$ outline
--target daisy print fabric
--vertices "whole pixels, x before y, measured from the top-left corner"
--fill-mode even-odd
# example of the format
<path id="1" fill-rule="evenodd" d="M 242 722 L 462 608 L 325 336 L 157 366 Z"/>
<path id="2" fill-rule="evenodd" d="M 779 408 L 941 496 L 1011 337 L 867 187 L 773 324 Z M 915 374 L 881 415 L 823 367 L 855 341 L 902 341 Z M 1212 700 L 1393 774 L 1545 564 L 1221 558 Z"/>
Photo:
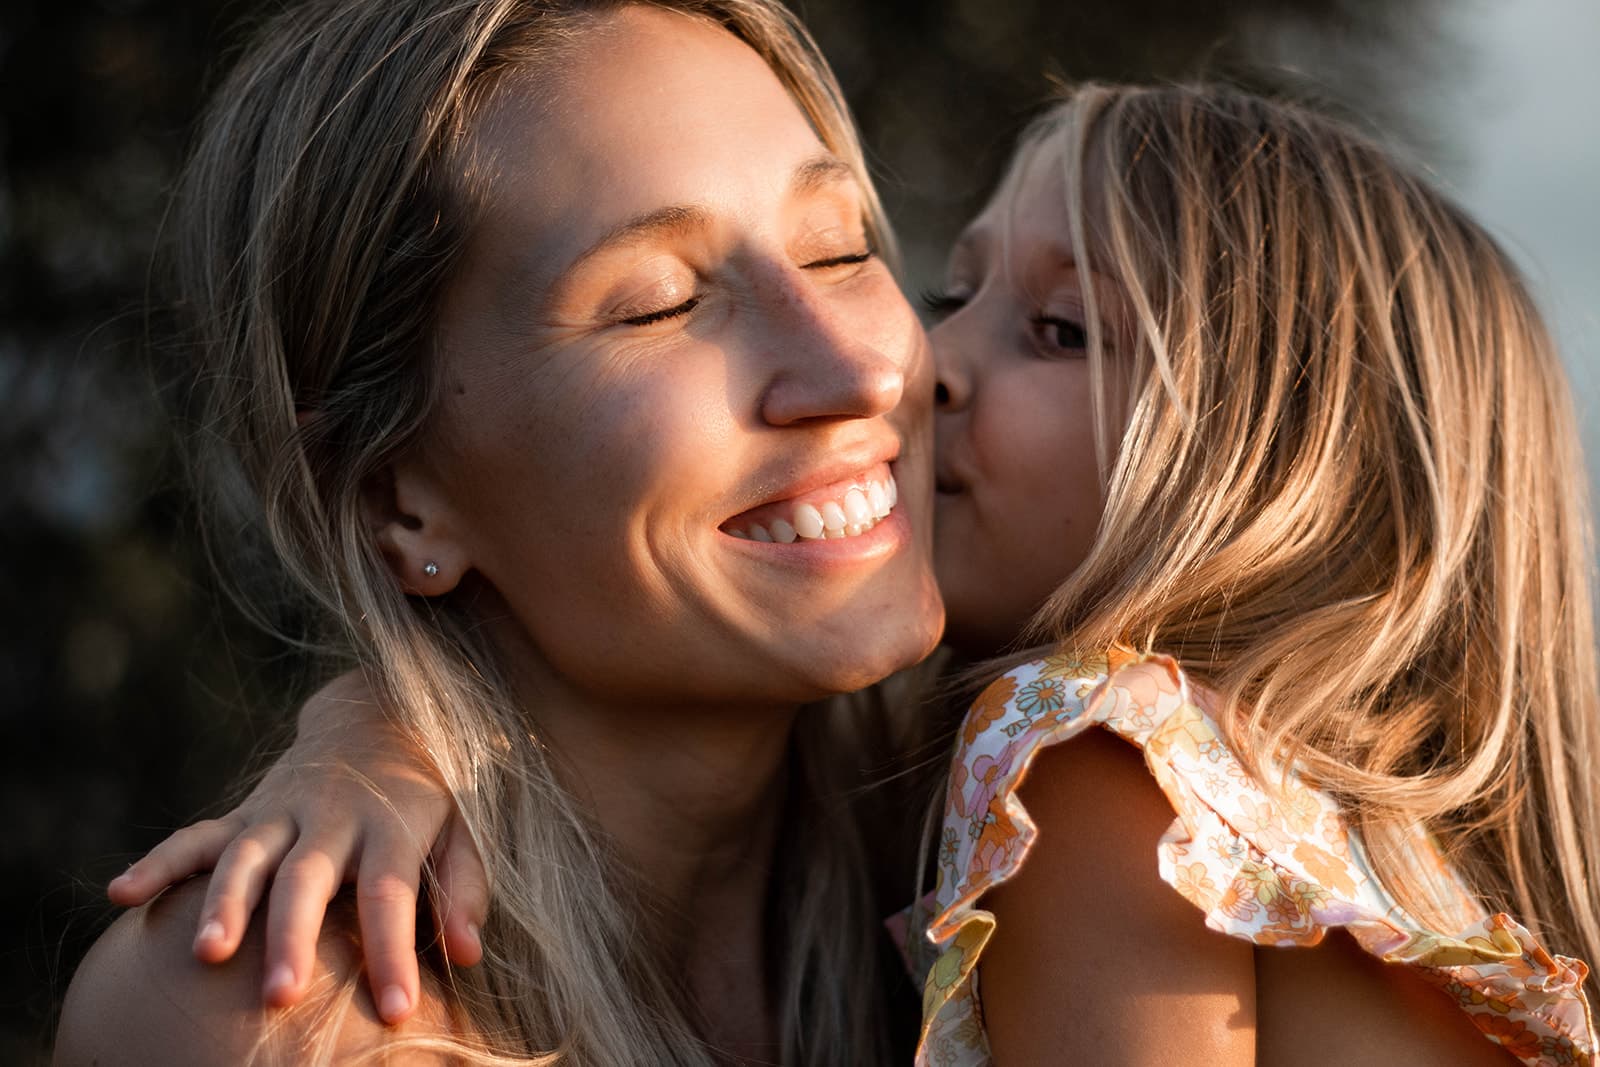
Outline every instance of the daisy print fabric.
<path id="1" fill-rule="evenodd" d="M 1483 1035 L 1529 1065 L 1591 1064 L 1597 1044 L 1583 985 L 1589 970 L 1582 961 L 1549 953 L 1507 914 L 1487 914 L 1466 894 L 1427 835 L 1417 832 L 1408 858 L 1449 921 L 1445 930 L 1430 929 L 1408 917 L 1372 876 L 1360 841 L 1332 799 L 1289 774 L 1271 794 L 1252 777 L 1194 696 L 1182 671 L 1169 657 L 1116 651 L 1104 656 L 1051 655 L 1019 667 L 994 682 L 975 700 L 961 730 L 937 852 L 938 876 L 924 945 L 908 945 L 909 955 L 925 979 L 919 1067 L 981 1067 L 991 1063 L 974 973 L 996 918 L 974 904 L 986 889 L 1013 876 L 1025 860 L 1037 830 L 1014 793 L 1035 753 L 1096 725 L 1137 746 L 1177 816 L 1157 848 L 1159 876 L 1200 910 L 1208 927 L 1262 945 L 1315 946 L 1330 929 L 1344 928 L 1366 952 L 1386 962 L 1413 967 L 1466 1011 Z"/>

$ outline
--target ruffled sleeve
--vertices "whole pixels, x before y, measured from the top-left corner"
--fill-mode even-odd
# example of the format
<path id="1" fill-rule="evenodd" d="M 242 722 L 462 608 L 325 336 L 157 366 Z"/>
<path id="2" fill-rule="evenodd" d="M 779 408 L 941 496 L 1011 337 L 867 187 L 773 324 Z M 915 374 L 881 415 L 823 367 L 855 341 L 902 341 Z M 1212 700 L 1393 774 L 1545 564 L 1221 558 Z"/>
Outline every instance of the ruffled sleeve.
<path id="1" fill-rule="evenodd" d="M 1386 962 L 1411 966 L 1452 998 L 1488 1038 L 1533 1067 L 1592 1063 L 1596 1037 L 1582 985 L 1589 971 L 1582 961 L 1548 953 L 1510 916 L 1485 914 L 1460 887 L 1430 839 L 1418 832 L 1411 850 L 1422 876 L 1430 879 L 1449 929 L 1428 929 L 1396 905 L 1373 876 L 1360 843 L 1331 798 L 1289 775 L 1270 793 L 1252 778 L 1193 695 L 1181 670 L 1171 658 L 1115 652 L 1107 656 L 1052 655 L 1015 669 L 989 686 L 971 706 L 953 765 L 937 858 L 938 875 L 926 936 L 924 999 L 918 1066 L 975 1067 L 990 1063 L 974 969 L 996 925 L 993 914 L 975 906 L 982 893 L 1020 870 L 1037 832 L 1016 794 L 1037 751 L 1099 725 L 1137 746 L 1177 816 L 1158 846 L 1159 876 L 1202 911 L 1208 927 L 1262 945 L 1316 945 L 1330 929 L 1344 928 L 1367 953 Z"/>

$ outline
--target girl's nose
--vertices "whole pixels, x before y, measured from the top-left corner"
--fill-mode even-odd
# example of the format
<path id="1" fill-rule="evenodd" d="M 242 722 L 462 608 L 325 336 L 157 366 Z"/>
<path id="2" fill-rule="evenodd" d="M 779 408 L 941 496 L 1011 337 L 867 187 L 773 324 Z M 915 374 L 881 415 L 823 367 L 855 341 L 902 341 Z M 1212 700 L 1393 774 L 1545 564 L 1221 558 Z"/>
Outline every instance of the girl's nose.
<path id="1" fill-rule="evenodd" d="M 935 379 L 935 407 L 938 412 L 949 413 L 964 409 L 970 399 L 972 388 L 972 376 L 969 369 L 959 357 L 959 341 L 947 324 L 940 324 L 929 333 L 934 357 Z"/>

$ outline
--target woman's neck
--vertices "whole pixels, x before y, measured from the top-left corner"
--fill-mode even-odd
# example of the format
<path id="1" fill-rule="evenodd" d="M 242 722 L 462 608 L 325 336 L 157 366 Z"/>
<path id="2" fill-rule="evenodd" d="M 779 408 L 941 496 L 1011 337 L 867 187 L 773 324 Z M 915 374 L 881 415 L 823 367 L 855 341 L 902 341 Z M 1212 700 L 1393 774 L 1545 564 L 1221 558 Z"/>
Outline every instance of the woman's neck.
<path id="1" fill-rule="evenodd" d="M 549 752 L 558 778 L 592 817 L 642 889 L 656 935 L 682 967 L 711 1041 L 737 1057 L 766 1063 L 776 1056 L 774 1014 L 769 994 L 766 920 L 774 860 L 788 785 L 789 750 L 798 707 L 681 704 L 647 706 L 638 701 L 588 699 L 554 677 L 537 661 L 524 660 L 516 685 Z"/>
<path id="2" fill-rule="evenodd" d="M 614 844 L 625 863 L 641 878 L 653 897 L 675 913 L 691 919 L 705 900 L 724 896 L 731 887 L 759 885 L 762 895 L 775 846 L 785 789 L 788 750 L 797 709 L 714 709 L 615 707 L 586 703 L 538 709 L 541 737 L 554 753 L 559 776 Z"/>
<path id="3" fill-rule="evenodd" d="M 649 699 L 619 690 L 601 694 L 568 680 L 548 663 L 508 613 L 488 613 L 485 626 L 511 687 L 550 754 L 557 777 L 610 840 L 620 858 L 668 914 L 693 919 L 701 901 L 722 896 L 733 886 L 760 885 L 762 897 L 776 844 L 791 737 L 799 706 L 731 700 Z"/>
<path id="4" fill-rule="evenodd" d="M 740 1060 L 771 1063 L 777 1056 L 774 1007 L 769 982 L 767 908 L 786 786 L 787 752 L 795 714 L 753 709 L 745 714 L 666 712 L 613 716 L 587 708 L 574 716 L 541 717 L 569 787 L 594 815 L 661 914 L 658 929 L 683 970 L 710 1042 Z"/>

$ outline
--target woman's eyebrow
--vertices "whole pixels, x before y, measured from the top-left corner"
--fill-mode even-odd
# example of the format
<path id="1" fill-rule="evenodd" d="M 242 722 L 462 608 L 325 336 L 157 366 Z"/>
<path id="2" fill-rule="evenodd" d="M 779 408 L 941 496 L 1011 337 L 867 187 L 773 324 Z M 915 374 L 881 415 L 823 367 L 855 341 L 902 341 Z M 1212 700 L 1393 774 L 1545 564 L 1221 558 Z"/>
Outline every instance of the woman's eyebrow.
<path id="1" fill-rule="evenodd" d="M 823 152 L 801 163 L 794 171 L 790 183 L 790 195 L 800 195 L 814 191 L 823 186 L 842 181 L 854 182 L 857 175 L 850 165 L 829 152 Z"/>
<path id="2" fill-rule="evenodd" d="M 710 213 L 703 208 L 690 205 L 669 205 L 637 215 L 615 226 L 576 257 L 567 270 L 573 269 L 594 256 L 613 247 L 666 237 L 679 236 L 709 227 L 712 221 Z"/>

